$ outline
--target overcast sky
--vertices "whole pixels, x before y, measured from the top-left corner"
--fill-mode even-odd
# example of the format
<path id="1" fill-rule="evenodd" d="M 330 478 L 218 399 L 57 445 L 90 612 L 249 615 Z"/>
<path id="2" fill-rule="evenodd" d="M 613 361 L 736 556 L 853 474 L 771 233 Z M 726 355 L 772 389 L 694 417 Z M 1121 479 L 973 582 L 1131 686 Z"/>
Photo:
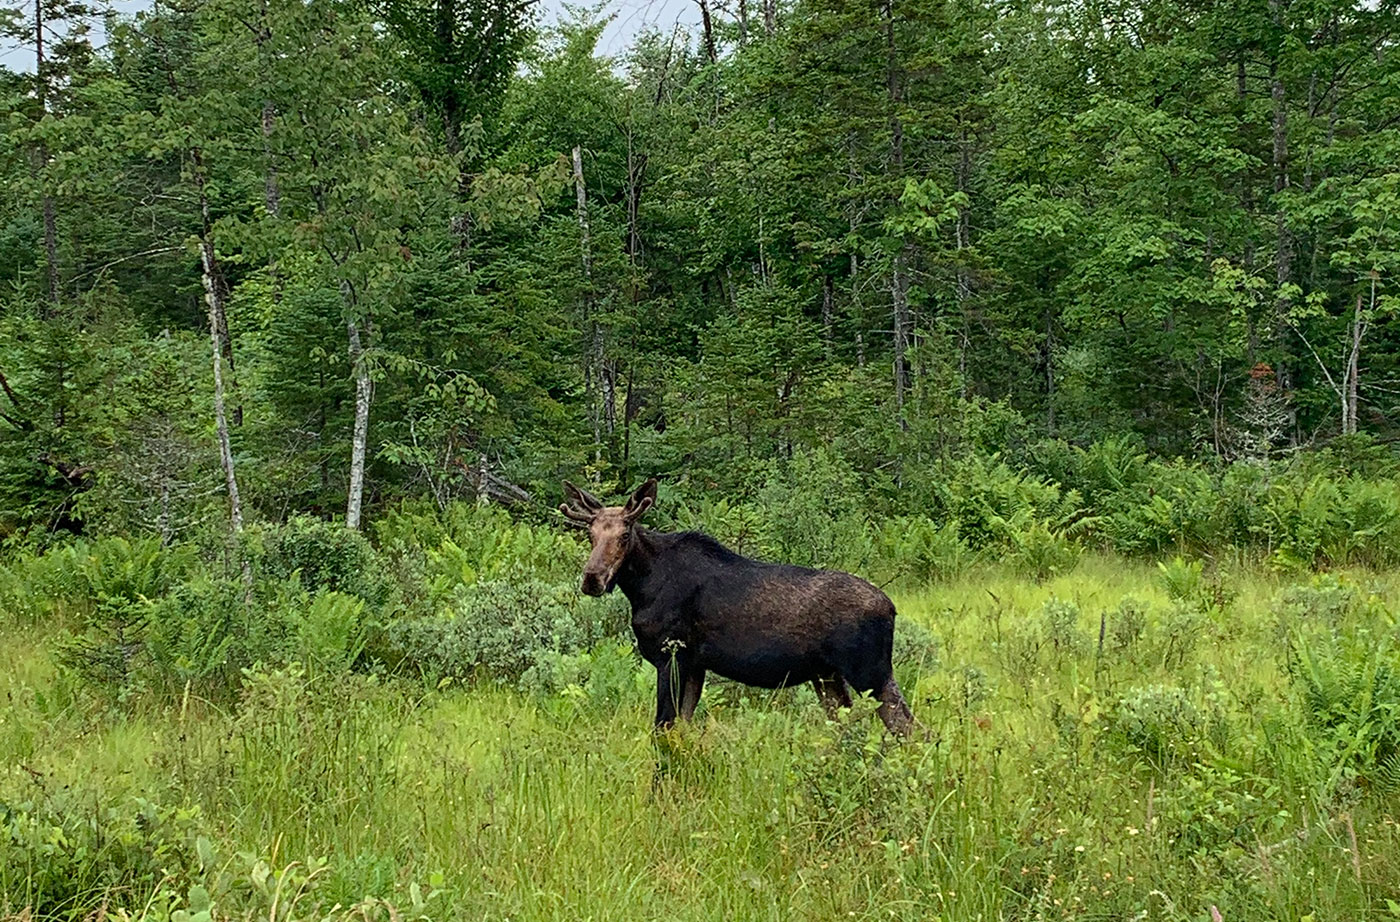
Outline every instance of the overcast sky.
<path id="1" fill-rule="evenodd" d="M 699 23 L 698 4 L 693 0 L 606 0 L 604 9 L 614 17 L 600 40 L 600 51 L 606 54 L 617 54 L 623 51 L 638 33 L 650 27 L 668 31 L 678 22 L 688 27 Z M 0 64 L 9 69 L 31 71 L 33 66 L 32 51 L 16 47 L 13 43 L 0 44 Z M 541 7 L 541 26 L 554 25 L 565 13 L 563 0 L 539 0 Z M 150 6 L 150 0 L 112 0 L 111 5 L 120 12 L 129 14 Z M 20 7 L 26 16 L 32 16 L 32 0 L 0 0 L 9 9 Z M 572 3 L 571 6 L 587 7 L 589 3 Z"/>

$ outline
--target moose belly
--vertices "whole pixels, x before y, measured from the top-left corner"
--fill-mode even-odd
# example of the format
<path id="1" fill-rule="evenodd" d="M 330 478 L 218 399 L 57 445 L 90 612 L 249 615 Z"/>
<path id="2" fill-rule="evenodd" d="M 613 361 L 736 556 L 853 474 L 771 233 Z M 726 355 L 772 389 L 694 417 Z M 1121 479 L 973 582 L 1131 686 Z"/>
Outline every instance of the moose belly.
<path id="1" fill-rule="evenodd" d="M 810 681 L 829 672 L 820 659 L 811 655 L 808 651 L 792 647 L 781 642 L 760 642 L 754 643 L 707 643 L 702 646 L 699 658 L 700 665 L 721 676 L 748 685 L 765 688 L 781 688 Z"/>

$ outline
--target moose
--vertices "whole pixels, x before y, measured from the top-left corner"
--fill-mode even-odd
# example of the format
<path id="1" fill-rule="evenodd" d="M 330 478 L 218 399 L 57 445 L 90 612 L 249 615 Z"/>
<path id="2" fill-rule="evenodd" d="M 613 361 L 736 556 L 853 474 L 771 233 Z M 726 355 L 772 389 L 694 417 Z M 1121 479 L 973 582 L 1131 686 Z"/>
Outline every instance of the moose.
<path id="1" fill-rule="evenodd" d="M 851 703 L 848 687 L 878 695 L 880 717 L 891 732 L 907 737 L 914 719 L 893 676 L 891 658 L 896 607 L 880 589 L 848 573 L 756 561 L 739 554 L 699 532 L 659 533 L 637 524 L 657 498 L 657 479 L 651 478 L 636 489 L 624 506 L 606 506 L 590 493 L 564 481 L 567 502 L 559 507 L 566 519 L 590 532 L 591 552 L 582 576 L 581 592 L 598 597 L 619 587 L 632 606 L 632 625 L 641 655 L 657 669 L 656 729 L 665 730 L 677 719 L 691 720 L 708 671 L 754 687 L 779 688 L 811 682 L 829 714 Z"/>

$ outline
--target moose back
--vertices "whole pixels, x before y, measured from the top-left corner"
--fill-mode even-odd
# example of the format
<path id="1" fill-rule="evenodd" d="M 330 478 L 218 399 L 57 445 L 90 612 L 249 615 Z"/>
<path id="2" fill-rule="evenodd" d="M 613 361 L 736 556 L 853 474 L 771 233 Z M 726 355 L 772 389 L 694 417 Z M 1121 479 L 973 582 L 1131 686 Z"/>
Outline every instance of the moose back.
<path id="1" fill-rule="evenodd" d="M 914 720 L 893 676 L 891 658 L 896 610 L 888 597 L 872 584 L 847 573 L 754 561 L 728 549 L 712 538 L 696 532 L 660 533 L 641 527 L 638 520 L 656 501 L 657 483 L 654 477 L 640 486 L 623 506 L 607 506 L 587 492 L 565 481 L 566 503 L 559 508 L 570 521 L 588 529 L 592 547 L 582 578 L 582 592 L 596 597 L 620 588 L 632 605 L 632 623 L 641 655 L 658 670 L 656 727 L 669 727 L 677 717 L 691 719 L 708 672 L 757 687 L 777 688 L 811 682 L 828 711 L 850 704 L 849 687 L 878 696 L 880 717 L 891 731 L 907 736 Z"/>

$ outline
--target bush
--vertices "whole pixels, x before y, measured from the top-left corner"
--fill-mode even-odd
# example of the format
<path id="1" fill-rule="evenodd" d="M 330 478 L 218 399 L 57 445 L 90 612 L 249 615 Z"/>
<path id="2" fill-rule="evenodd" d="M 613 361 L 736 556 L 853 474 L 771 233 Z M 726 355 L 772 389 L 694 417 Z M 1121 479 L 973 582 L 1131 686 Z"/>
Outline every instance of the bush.
<path id="1" fill-rule="evenodd" d="M 1141 640 L 1147 626 L 1147 608 L 1141 601 L 1129 597 L 1121 600 L 1117 608 L 1107 616 L 1109 640 L 1112 648 L 1117 651 L 1127 651 Z"/>
<path id="2" fill-rule="evenodd" d="M 1013 558 L 1017 564 L 1039 582 L 1070 571 L 1077 565 L 1081 552 L 1080 547 L 1073 542 L 1065 531 L 1040 521 L 1032 521 L 1017 529 L 1009 530 L 1008 535 L 1014 551 Z"/>
<path id="3" fill-rule="evenodd" d="M 1046 600 L 1040 611 L 1041 629 L 1044 642 L 1049 644 L 1058 652 L 1077 654 L 1083 652 L 1085 638 L 1078 628 L 1081 611 L 1078 605 L 1073 602 L 1052 597 Z"/>
<path id="4" fill-rule="evenodd" d="M 859 571 L 868 567 L 874 555 L 858 479 L 854 471 L 845 460 L 825 450 L 800 453 L 773 470 L 757 493 L 755 501 L 767 519 L 768 549 L 773 559 L 801 566 Z"/>
<path id="5" fill-rule="evenodd" d="M 446 611 L 434 616 L 399 620 L 388 627 L 388 644 L 402 667 L 417 671 L 431 680 L 472 678 L 480 675 L 526 687 L 557 665 L 556 655 L 582 653 L 609 636 L 619 633 L 626 623 L 614 598 L 601 603 L 581 597 L 573 584 L 546 583 L 530 580 L 508 581 L 501 580 L 460 587 Z"/>
<path id="6" fill-rule="evenodd" d="M 576 577 L 587 554 L 579 537 L 559 526 L 541 526 L 515 521 L 499 508 L 459 502 L 441 512 L 406 506 L 387 512 L 377 524 L 374 532 L 388 560 L 389 568 L 414 615 L 433 614 L 461 585 L 490 580 L 528 578 L 549 581 L 562 581 Z"/>
<path id="7" fill-rule="evenodd" d="M 1183 689 L 1176 686 L 1156 684 L 1132 688 L 1119 698 L 1110 716 L 1107 729 L 1110 735 L 1160 768 L 1170 763 L 1191 761 L 1201 734 L 1201 716 Z"/>
<path id="8" fill-rule="evenodd" d="M 156 539 L 130 541 L 116 536 L 88 545 L 78 545 L 60 552 L 56 569 L 57 578 L 66 587 L 64 595 L 81 603 L 74 607 L 78 617 L 74 635 L 60 648 L 60 660 L 85 679 L 124 694 L 130 690 L 133 677 L 133 661 L 145 642 L 151 601 L 164 595 L 186 574 L 193 557 L 188 548 L 168 549 Z"/>
<path id="9" fill-rule="evenodd" d="M 1294 585 L 1283 590 L 1273 606 L 1280 636 L 1286 638 L 1296 631 L 1314 631 L 1319 628 L 1334 633 L 1344 618 L 1357 602 L 1358 594 L 1354 586 L 1331 574 L 1316 576 L 1309 584 Z"/>
<path id="10" fill-rule="evenodd" d="M 1184 602 L 1199 602 L 1203 597 L 1203 563 L 1199 560 L 1186 560 L 1177 555 L 1168 562 L 1158 562 L 1159 577 L 1162 587 L 1171 600 Z"/>
<path id="11" fill-rule="evenodd" d="M 296 575 L 307 592 L 326 590 L 357 596 L 377 610 L 385 606 L 393 594 L 393 586 L 383 561 L 363 535 L 340 524 L 307 517 L 297 516 L 280 526 L 269 526 L 260 531 L 261 552 L 258 556 L 260 574 L 278 579 L 286 579 Z"/>
<path id="12" fill-rule="evenodd" d="M 5 899 L 18 903 L 9 907 L 40 919 L 97 917 L 107 897 L 120 892 L 123 901 L 136 906 L 159 886 L 186 879 L 194 864 L 195 838 L 200 818 L 198 808 L 171 806 L 135 797 L 112 803 L 95 800 L 94 793 L 65 789 L 52 791 L 41 790 L 21 800 L 10 798 L 0 789 L 0 912 L 6 911 Z"/>

